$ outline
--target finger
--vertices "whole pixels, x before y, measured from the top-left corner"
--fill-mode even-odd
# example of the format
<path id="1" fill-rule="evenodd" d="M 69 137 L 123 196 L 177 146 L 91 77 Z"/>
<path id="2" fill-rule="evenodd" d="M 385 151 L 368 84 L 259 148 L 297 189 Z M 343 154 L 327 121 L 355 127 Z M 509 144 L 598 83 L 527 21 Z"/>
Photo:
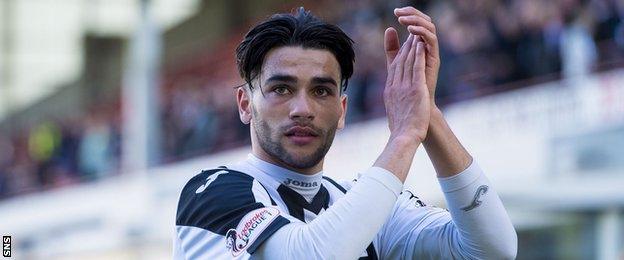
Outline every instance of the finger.
<path id="1" fill-rule="evenodd" d="M 422 26 L 426 28 L 428 30 L 435 34 L 436 32 L 436 28 L 434 24 L 430 21 L 429 21 L 422 17 L 414 15 L 411 15 L 407 16 L 400 16 L 398 19 L 399 23 L 405 26 L 415 25 L 416 26 Z"/>
<path id="2" fill-rule="evenodd" d="M 402 77 L 403 79 L 404 66 L 407 55 L 411 47 L 412 40 L 414 39 L 414 36 L 410 34 L 405 42 L 401 48 L 400 52 L 397 57 L 394 61 L 395 69 L 394 74 L 393 83 L 401 82 Z"/>
<path id="3" fill-rule="evenodd" d="M 400 65 L 398 61 L 400 59 L 396 57 L 401 57 L 401 53 L 404 51 L 407 40 L 400 49 L 395 57 L 390 63 L 390 65 L 388 70 L 387 81 L 388 86 L 392 86 L 395 78 L 399 78 L 396 75 L 397 67 L 401 66 Z M 402 70 L 402 66 L 400 69 Z"/>
<path id="4" fill-rule="evenodd" d="M 436 35 L 425 28 L 421 26 L 415 26 L 411 25 L 407 28 L 410 33 L 423 38 L 425 42 L 426 43 L 433 48 L 429 48 L 432 53 L 430 53 L 436 56 L 439 55 L 438 42 L 437 37 Z"/>
<path id="5" fill-rule="evenodd" d="M 394 9 L 394 13 L 396 17 L 407 15 L 417 15 L 422 17 L 427 20 L 431 22 L 432 20 L 430 17 L 414 7 L 408 6 L 407 7 L 399 8 Z"/>
<path id="6" fill-rule="evenodd" d="M 410 43 L 410 49 L 407 55 L 404 66 L 402 67 L 404 68 L 403 75 L 403 81 L 407 83 L 411 83 L 412 82 L 414 66 L 415 59 L 416 47 L 417 42 L 421 41 L 417 39 L 413 39 Z"/>
<path id="7" fill-rule="evenodd" d="M 425 78 L 425 52 L 424 48 L 425 46 L 424 42 L 420 41 L 419 40 L 416 44 L 416 50 L 414 68 L 412 71 L 412 82 L 415 83 L 419 80 L 424 80 Z M 427 84 L 422 84 L 425 85 Z"/>
<path id="8" fill-rule="evenodd" d="M 384 47 L 386 55 L 387 67 L 388 68 L 390 68 L 392 61 L 394 60 L 398 53 L 400 49 L 400 45 L 397 30 L 391 27 L 390 27 L 388 28 L 387 28 L 384 34 Z"/>

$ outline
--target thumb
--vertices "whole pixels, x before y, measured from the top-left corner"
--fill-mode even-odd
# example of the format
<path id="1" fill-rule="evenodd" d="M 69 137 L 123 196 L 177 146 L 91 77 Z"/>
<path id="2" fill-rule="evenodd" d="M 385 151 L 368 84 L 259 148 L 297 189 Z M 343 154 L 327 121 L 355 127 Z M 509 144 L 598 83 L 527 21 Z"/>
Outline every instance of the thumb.
<path id="1" fill-rule="evenodd" d="M 400 47 L 400 45 L 397 30 L 392 27 L 390 27 L 385 30 L 384 39 L 384 47 L 386 55 L 387 67 L 388 68 L 390 68 L 390 65 L 397 55 L 399 51 Z"/>

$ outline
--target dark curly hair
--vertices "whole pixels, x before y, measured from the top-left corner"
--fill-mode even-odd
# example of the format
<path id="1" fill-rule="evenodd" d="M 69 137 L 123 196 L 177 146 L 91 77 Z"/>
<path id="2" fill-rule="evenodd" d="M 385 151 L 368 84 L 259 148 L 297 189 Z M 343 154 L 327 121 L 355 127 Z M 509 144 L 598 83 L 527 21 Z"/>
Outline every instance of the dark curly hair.
<path id="1" fill-rule="evenodd" d="M 353 40 L 338 27 L 327 23 L 300 7 L 295 13 L 276 14 L 252 28 L 247 34 L 236 50 L 236 57 L 239 73 L 251 90 L 253 90 L 252 82 L 259 74 L 266 54 L 274 48 L 286 46 L 300 46 L 304 48 L 311 48 L 329 51 L 334 55 L 340 66 L 342 91 L 346 90 L 348 80 L 352 75 L 355 56 L 353 48 Z"/>

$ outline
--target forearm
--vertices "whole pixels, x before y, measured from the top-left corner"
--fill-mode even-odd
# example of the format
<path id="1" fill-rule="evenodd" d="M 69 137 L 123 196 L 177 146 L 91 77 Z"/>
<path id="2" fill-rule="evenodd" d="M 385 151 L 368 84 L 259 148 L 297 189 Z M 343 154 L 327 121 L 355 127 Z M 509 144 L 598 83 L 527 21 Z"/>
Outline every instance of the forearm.
<path id="1" fill-rule="evenodd" d="M 472 163 L 472 158 L 465 148 L 461 144 L 448 125 L 441 111 L 436 107 L 431 109 L 430 122 L 426 138 L 424 139 L 423 144 L 432 163 L 436 171 L 438 177 L 449 177 L 458 174 L 467 168 Z"/>
<path id="2" fill-rule="evenodd" d="M 392 174 L 382 169 L 374 167 L 369 169 L 347 193 L 344 197 L 339 200 L 322 214 L 309 223 L 292 223 L 285 226 L 272 235 L 253 256 L 263 259 L 355 259 L 361 255 L 388 218 L 402 188 L 401 182 Z"/>
<path id="3" fill-rule="evenodd" d="M 417 149 L 421 142 L 414 138 L 401 136 L 397 137 L 391 136 L 386 146 L 374 164 L 374 166 L 382 168 L 392 173 L 403 182 L 404 182 L 407 176 Z"/>
<path id="4" fill-rule="evenodd" d="M 506 259 L 514 258 L 517 250 L 517 237 L 513 226 L 497 193 L 476 163 L 472 163 L 466 170 L 455 176 L 439 179 L 447 202 L 448 209 L 451 214 L 454 225 L 448 226 L 456 229 L 459 239 L 453 241 L 456 249 L 460 249 L 471 256 L 479 258 Z"/>

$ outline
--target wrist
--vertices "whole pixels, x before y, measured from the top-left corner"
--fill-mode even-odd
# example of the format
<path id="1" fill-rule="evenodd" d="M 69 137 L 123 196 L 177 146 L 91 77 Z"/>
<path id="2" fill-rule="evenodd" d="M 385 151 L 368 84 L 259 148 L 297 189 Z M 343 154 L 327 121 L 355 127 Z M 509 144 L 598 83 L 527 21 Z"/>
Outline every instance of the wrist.
<path id="1" fill-rule="evenodd" d="M 422 141 L 423 144 L 426 145 L 431 142 L 439 125 L 440 120 L 444 120 L 444 118 L 442 112 L 437 106 L 433 105 L 431 109 L 430 119 L 429 123 L 427 136 Z"/>
<path id="2" fill-rule="evenodd" d="M 417 139 L 412 136 L 404 135 L 391 135 L 391 137 L 387 143 L 382 153 L 375 162 L 373 166 L 382 168 L 392 173 L 402 182 L 406 180 L 414 155 L 420 143 Z"/>
<path id="3" fill-rule="evenodd" d="M 410 148 L 416 148 L 423 142 L 417 136 L 416 134 L 400 134 L 394 135 L 392 133 L 388 142 L 390 145 L 394 146 Z"/>

